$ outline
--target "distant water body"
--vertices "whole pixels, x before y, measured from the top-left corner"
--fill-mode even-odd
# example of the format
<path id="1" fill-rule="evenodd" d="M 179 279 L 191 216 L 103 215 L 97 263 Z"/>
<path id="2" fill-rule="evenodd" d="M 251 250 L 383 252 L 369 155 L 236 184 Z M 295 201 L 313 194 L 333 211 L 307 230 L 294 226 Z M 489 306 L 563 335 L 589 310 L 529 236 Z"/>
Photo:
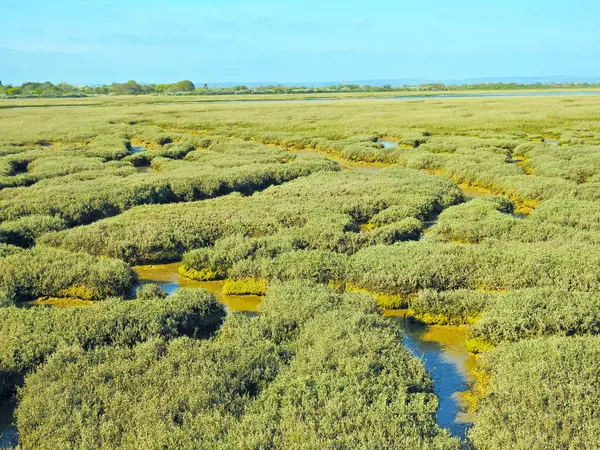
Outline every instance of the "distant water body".
<path id="1" fill-rule="evenodd" d="M 215 100 L 209 99 L 202 101 L 195 100 L 171 102 L 167 101 L 149 102 L 155 105 L 198 104 L 239 104 L 262 103 L 294 103 L 317 102 L 334 102 L 346 100 L 358 101 L 356 100 L 400 101 L 442 99 L 477 98 L 523 97 L 548 97 L 579 96 L 600 95 L 600 90 L 598 91 L 562 91 L 554 92 L 550 91 L 532 92 L 509 92 L 497 93 L 493 92 L 479 93 L 439 93 L 423 95 L 404 95 L 384 97 L 328 97 L 308 98 L 264 99 L 228 100 Z M 52 105 L 48 104 L 44 105 L 19 105 L 13 106 L 6 104 L 1 104 L 0 109 L 41 108 L 81 107 L 92 106 L 101 106 L 101 104 L 78 104 Z"/>
<path id="2" fill-rule="evenodd" d="M 521 97 L 548 97 L 577 96 L 600 95 L 600 91 L 581 91 L 563 92 L 565 91 L 553 92 L 522 92 L 496 93 L 492 92 L 486 93 L 446 93 L 422 95 L 404 95 L 385 97 L 341 97 L 337 98 L 327 97 L 320 98 L 286 99 L 222 100 L 194 101 L 195 104 L 222 104 L 233 103 L 237 104 L 258 103 L 267 103 L 272 102 L 283 103 L 296 102 L 300 103 L 309 102 L 333 102 L 347 100 L 355 100 L 401 101 L 419 100 L 442 99 L 475 98 Z"/>

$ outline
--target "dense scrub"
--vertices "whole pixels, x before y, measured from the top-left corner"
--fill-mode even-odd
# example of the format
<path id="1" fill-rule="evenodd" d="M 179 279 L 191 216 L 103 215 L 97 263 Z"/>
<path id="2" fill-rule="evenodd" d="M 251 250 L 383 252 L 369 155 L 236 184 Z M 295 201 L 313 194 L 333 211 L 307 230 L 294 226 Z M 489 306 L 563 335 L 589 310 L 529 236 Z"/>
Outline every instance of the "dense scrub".
<path id="1" fill-rule="evenodd" d="M 386 246 L 375 246 L 363 249 L 351 257 L 348 279 L 355 284 L 371 291 L 406 295 L 424 289 L 446 290 L 461 289 L 489 290 L 494 291 L 520 289 L 531 287 L 553 287 L 557 289 L 598 292 L 600 288 L 600 256 L 595 246 L 579 244 L 559 245 L 552 243 L 517 243 L 503 242 L 499 244 L 471 245 L 423 242 Z"/>
<path id="2" fill-rule="evenodd" d="M 128 265 L 119 260 L 101 259 L 82 253 L 72 253 L 58 250 L 39 248 L 24 251 L 18 251 L 0 259 L 0 305 L 9 305 L 19 301 L 24 301 L 46 296 L 51 297 L 72 297 L 90 300 L 101 300 L 107 297 L 116 296 L 127 296 L 135 280 L 135 275 Z"/>
<path id="3" fill-rule="evenodd" d="M 58 349 L 67 346 L 77 346 L 85 350 L 106 346 L 131 346 L 139 342 L 158 337 L 169 339 L 179 336 L 205 336 L 217 328 L 224 316 L 224 309 L 211 294 L 201 290 L 181 290 L 167 298 L 160 296 L 126 301 L 117 299 L 104 302 L 92 307 L 69 308 L 35 307 L 27 309 L 12 307 L 0 308 L 0 381 L 0 397 L 25 375 L 42 363 Z"/>
<path id="4" fill-rule="evenodd" d="M 489 302 L 484 310 L 480 319 L 470 332 L 473 336 L 494 344 L 503 342 L 534 338 L 552 335 L 572 336 L 581 335 L 597 335 L 600 331 L 600 294 L 589 292 L 571 292 L 545 288 L 537 289 L 514 291 L 495 296 L 494 300 Z"/>
<path id="5" fill-rule="evenodd" d="M 179 259 L 185 251 L 198 247 L 207 247 L 185 257 L 184 268 L 197 271 L 191 277 L 206 278 L 223 277 L 227 269 L 238 260 L 263 256 L 272 256 L 299 249 L 329 250 L 344 253 L 352 253 L 364 246 L 419 238 L 423 222 L 444 208 L 461 200 L 462 193 L 449 181 L 406 169 L 390 168 L 381 171 L 376 178 L 364 174 L 342 173 L 322 173 L 299 179 L 281 186 L 273 187 L 249 197 L 234 195 L 212 200 L 178 205 L 152 206 L 136 208 L 116 217 L 90 225 L 44 236 L 42 243 L 74 251 L 86 251 L 93 254 L 120 258 L 133 263 Z M 371 224 L 365 232 L 361 233 L 362 224 Z"/>
<path id="6" fill-rule="evenodd" d="M 547 339 L 524 340 L 518 343 L 501 346 L 483 358 L 484 368 L 491 374 L 485 396 L 480 399 L 474 427 L 469 436 L 477 449 L 597 449 L 600 426 L 597 407 L 600 389 L 598 377 L 598 367 L 600 363 L 600 345 L 598 337 L 559 337 Z"/>
<path id="7" fill-rule="evenodd" d="M 325 161 L 306 158 L 299 158 L 283 163 L 262 164 L 247 159 L 246 165 L 217 168 L 207 163 L 194 163 L 178 164 L 162 159 L 153 161 L 153 165 L 159 172 L 151 175 L 139 174 L 132 168 L 118 172 L 91 172 L 89 178 L 82 173 L 72 176 L 47 180 L 26 188 L 7 189 L 0 191 L 0 219 L 9 220 L 29 215 L 40 214 L 57 216 L 72 225 L 89 223 L 105 217 L 112 216 L 137 205 L 190 201 L 219 196 L 236 191 L 248 194 L 274 184 L 278 184 L 320 170 L 335 170 L 335 166 Z M 47 201 L 48 196 L 52 198 L 52 202 Z"/>
<path id="8" fill-rule="evenodd" d="M 77 348 L 68 348 L 55 354 L 39 371 L 27 377 L 17 413 L 23 448 L 77 447 L 90 443 L 99 448 L 246 448 L 458 448 L 458 442 L 435 425 L 436 397 L 431 391 L 432 385 L 421 363 L 404 348 L 395 326 L 382 318 L 374 303 L 365 296 L 337 294 L 325 288 L 301 282 L 275 286 L 265 300 L 261 316 L 230 315 L 215 339 L 205 341 L 178 339 L 168 342 L 158 339 L 130 348 L 107 348 L 86 352 Z M 62 421 L 62 417 L 77 417 L 77 421 Z"/>
<path id="9" fill-rule="evenodd" d="M 10 340 L 21 360 L 36 359 L 23 373 L 54 352 L 48 363 L 28 377 L 18 416 L 24 448 L 45 447 L 310 448 L 455 448 L 459 444 L 435 425 L 436 399 L 422 365 L 403 350 L 398 333 L 362 295 L 336 294 L 321 286 L 281 285 L 276 280 L 308 279 L 346 292 L 367 291 L 384 307 L 409 309 L 409 314 L 426 323 L 469 326 L 469 348 L 483 352 L 472 445 L 478 448 L 592 448 L 598 422 L 593 409 L 599 312 L 600 246 L 600 115 L 595 97 L 438 99 L 412 101 L 203 104 L 178 102 L 162 105 L 135 97 L 71 100 L 82 108 L 0 108 L 0 299 L 2 306 L 47 295 L 97 299 L 127 294 L 135 278 L 125 263 L 182 261 L 181 274 L 197 280 L 225 279 L 223 290 L 228 294 L 263 293 L 271 287 L 259 317 L 229 316 L 215 339 L 178 338 L 171 330 L 189 314 L 177 308 L 176 319 L 161 322 L 164 292 L 154 285 L 139 290 L 139 300 L 152 310 L 137 309 L 113 331 L 85 322 L 98 343 L 82 349 L 80 335 L 40 331 L 32 326 L 37 309 L 24 312 L 8 307 L 15 335 L 36 337 Z M 149 326 L 122 346 L 119 340 L 136 317 Z"/>

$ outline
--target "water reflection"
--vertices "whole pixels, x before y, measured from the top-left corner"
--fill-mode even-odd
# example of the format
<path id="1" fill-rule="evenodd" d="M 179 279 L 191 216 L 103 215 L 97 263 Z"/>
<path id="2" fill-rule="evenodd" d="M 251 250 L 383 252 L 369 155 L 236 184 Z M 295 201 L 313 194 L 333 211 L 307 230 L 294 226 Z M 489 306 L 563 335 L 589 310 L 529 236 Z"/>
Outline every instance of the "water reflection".
<path id="1" fill-rule="evenodd" d="M 137 145 L 131 145 L 130 148 L 130 153 L 135 154 L 144 153 L 148 151 L 145 147 Z"/>
<path id="2" fill-rule="evenodd" d="M 419 324 L 406 317 L 404 311 L 389 311 L 385 314 L 399 324 L 405 336 L 403 344 L 412 351 L 418 357 L 422 359 L 434 382 L 434 391 L 439 400 L 439 407 L 437 413 L 438 424 L 450 431 L 453 436 L 465 437 L 468 429 L 471 425 L 471 417 L 466 411 L 467 405 L 462 399 L 462 394 L 469 390 L 470 384 L 474 382 L 473 371 L 476 361 L 475 356 L 467 351 L 465 347 L 466 335 L 466 328 L 450 326 L 430 326 Z"/>
<path id="3" fill-rule="evenodd" d="M 384 148 L 388 148 L 386 149 L 392 148 L 396 148 L 398 147 L 398 143 L 393 141 L 378 139 L 377 142 L 382 144 Z"/>

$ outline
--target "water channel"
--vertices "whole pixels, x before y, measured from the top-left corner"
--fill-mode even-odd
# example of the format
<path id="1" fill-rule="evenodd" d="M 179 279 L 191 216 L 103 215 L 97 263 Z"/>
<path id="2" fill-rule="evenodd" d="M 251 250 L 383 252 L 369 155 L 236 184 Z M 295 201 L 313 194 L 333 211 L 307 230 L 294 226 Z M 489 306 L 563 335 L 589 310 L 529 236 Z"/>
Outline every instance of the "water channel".
<path id="1" fill-rule="evenodd" d="M 451 326 L 427 326 L 418 323 L 405 316 L 406 311 L 390 311 L 385 312 L 385 316 L 398 323 L 404 335 L 403 344 L 417 356 L 422 359 L 434 382 L 434 392 L 439 397 L 438 423 L 456 436 L 464 437 L 470 424 L 470 419 L 466 411 L 466 405 L 461 399 L 461 394 L 468 390 L 473 379 L 471 372 L 475 364 L 475 357 L 465 349 L 466 328 Z M 179 274 L 180 263 L 134 267 L 141 285 L 148 283 L 157 283 L 170 294 L 179 288 L 204 288 L 215 294 L 218 300 L 225 304 L 231 312 L 258 313 L 261 298 L 257 296 L 230 296 L 222 294 L 223 281 L 200 282 L 187 279 Z"/>

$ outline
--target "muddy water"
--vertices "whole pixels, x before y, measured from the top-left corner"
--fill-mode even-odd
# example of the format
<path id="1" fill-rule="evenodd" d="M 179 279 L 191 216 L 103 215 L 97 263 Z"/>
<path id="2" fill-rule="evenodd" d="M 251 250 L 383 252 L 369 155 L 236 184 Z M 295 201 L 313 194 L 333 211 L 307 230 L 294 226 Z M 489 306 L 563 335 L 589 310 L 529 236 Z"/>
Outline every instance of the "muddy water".
<path id="1" fill-rule="evenodd" d="M 137 266 L 133 268 L 137 274 L 140 284 L 155 283 L 159 284 L 167 293 L 172 293 L 179 288 L 200 288 L 205 289 L 214 294 L 219 301 L 227 306 L 231 311 L 240 312 L 258 312 L 261 297 L 257 296 L 235 296 L 225 295 L 222 293 L 223 281 L 212 281 L 202 282 L 191 280 L 180 275 L 178 271 L 181 263 L 172 263 L 168 264 L 141 266 Z"/>
<path id="2" fill-rule="evenodd" d="M 8 400 L 0 402 L 0 449 L 12 448 L 17 446 L 18 442 L 18 436 L 16 428 L 14 425 L 14 418 L 13 416 L 16 405 L 16 398 L 12 398 Z"/>
<path id="3" fill-rule="evenodd" d="M 475 356 L 467 351 L 465 347 L 467 332 L 466 327 L 444 326 L 429 326 L 416 323 L 405 316 L 405 311 L 386 311 L 386 316 L 395 321 L 399 324 L 405 336 L 403 344 L 424 361 L 425 366 L 432 376 L 434 383 L 434 391 L 439 400 L 439 407 L 437 413 L 438 425 L 448 429 L 453 436 L 464 437 L 471 424 L 471 418 L 467 410 L 467 405 L 461 396 L 467 391 L 475 380 L 473 374 L 476 362 Z"/>
<path id="4" fill-rule="evenodd" d="M 70 298 L 60 298 L 44 297 L 31 301 L 27 302 L 23 305 L 26 307 L 43 306 L 66 307 L 83 307 L 92 306 L 98 303 L 93 301 L 80 299 Z"/>
<path id="5" fill-rule="evenodd" d="M 393 320 L 397 320 L 405 334 L 404 345 L 423 360 L 434 381 L 434 392 L 439 397 L 438 421 L 440 425 L 450 430 L 453 435 L 464 437 L 470 423 L 469 417 L 465 411 L 465 407 L 459 395 L 469 389 L 468 383 L 473 380 L 470 374 L 475 363 L 474 356 L 468 353 L 464 345 L 466 338 L 466 330 L 460 327 L 428 326 L 417 325 L 404 319 L 405 311 L 387 311 L 386 315 Z M 160 265 L 138 266 L 134 267 L 141 284 L 154 282 L 170 293 L 179 288 L 204 288 L 211 292 L 232 311 L 258 313 L 261 296 L 230 296 L 222 294 L 223 281 L 200 282 L 182 277 L 179 273 L 180 262 Z"/>
<path id="6" fill-rule="evenodd" d="M 387 163 L 357 162 L 348 160 L 316 151 L 304 150 L 293 150 L 289 152 L 295 155 L 306 156 L 319 157 L 331 160 L 337 162 L 342 170 L 359 172 L 362 173 L 374 173 L 379 171 L 384 168 L 395 166 L 395 164 Z"/>

